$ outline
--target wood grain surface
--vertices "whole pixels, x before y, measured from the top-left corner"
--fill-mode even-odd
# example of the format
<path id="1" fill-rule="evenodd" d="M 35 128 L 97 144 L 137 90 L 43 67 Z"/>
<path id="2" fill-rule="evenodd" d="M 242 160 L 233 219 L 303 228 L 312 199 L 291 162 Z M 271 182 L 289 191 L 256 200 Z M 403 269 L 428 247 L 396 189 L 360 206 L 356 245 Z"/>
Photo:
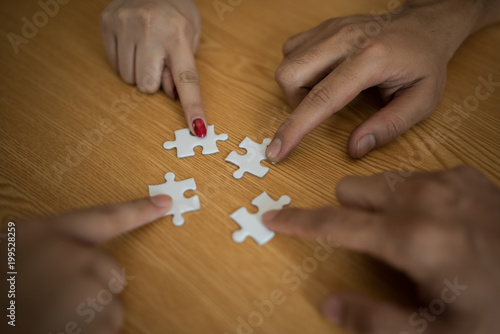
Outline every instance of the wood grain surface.
<path id="1" fill-rule="evenodd" d="M 239 245 L 231 240 L 231 233 L 239 228 L 228 216 L 242 206 L 255 213 L 250 201 L 265 190 L 275 199 L 285 194 L 292 198 L 292 207 L 317 207 L 336 203 L 334 192 L 336 183 L 347 174 L 368 175 L 387 170 L 436 170 L 467 163 L 479 169 L 500 185 L 500 91 L 499 87 L 469 113 L 448 112 L 455 106 L 473 103 L 479 76 L 500 81 L 500 25 L 487 28 L 467 40 L 450 63 L 446 91 L 435 113 L 392 143 L 360 160 L 351 160 L 346 153 L 347 138 L 356 125 L 382 106 L 375 92 L 366 91 L 309 135 L 286 161 L 273 167 L 263 180 L 247 174 L 239 181 L 231 177 L 236 167 L 223 160 L 247 136 L 258 141 L 271 136 L 291 110 L 274 79 L 274 72 L 282 59 L 281 46 L 288 37 L 315 26 L 328 18 L 383 10 L 387 1 L 362 0 L 352 1 L 321 0 L 301 1 L 279 0 L 245 0 L 219 18 L 211 0 L 198 2 L 203 22 L 203 33 L 197 59 L 203 98 L 209 121 L 217 130 L 229 134 L 229 140 L 219 144 L 220 154 L 202 157 L 200 147 L 195 157 L 177 160 L 175 152 L 163 150 L 162 142 L 174 139 L 173 131 L 186 126 L 180 103 L 169 99 L 161 92 L 146 97 L 121 81 L 107 62 L 99 31 L 99 15 L 110 0 L 70 1 L 15 53 L 7 37 L 9 31 L 20 35 L 24 16 L 30 20 L 41 9 L 35 0 L 2 0 L 0 7 L 1 52 L 0 57 L 0 215 L 2 223 L 22 217 L 45 215 L 99 204 L 129 200 L 148 195 L 148 185 L 164 183 L 164 173 L 171 171 L 180 179 L 195 177 L 198 189 L 185 194 L 200 196 L 202 210 L 186 214 L 186 225 L 174 228 L 169 217 L 119 238 L 106 245 L 133 277 L 123 295 L 127 316 L 123 333 L 236 333 L 242 320 L 256 333 L 342 333 L 326 322 L 318 311 L 321 302 L 330 292 L 343 290 L 360 292 L 379 298 L 405 303 L 411 299 L 411 286 L 403 276 L 367 256 L 337 249 L 317 260 L 319 242 L 278 235 L 262 248 L 250 239 Z M 259 316 L 259 304 L 280 292 L 284 293 L 271 313 Z"/>

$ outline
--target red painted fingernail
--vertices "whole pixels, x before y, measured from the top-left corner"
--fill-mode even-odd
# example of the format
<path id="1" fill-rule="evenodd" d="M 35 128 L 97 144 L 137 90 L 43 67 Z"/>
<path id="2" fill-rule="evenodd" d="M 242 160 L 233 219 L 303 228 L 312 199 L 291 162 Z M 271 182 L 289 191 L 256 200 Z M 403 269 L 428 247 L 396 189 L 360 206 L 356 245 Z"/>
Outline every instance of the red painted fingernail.
<path id="1" fill-rule="evenodd" d="M 204 121 L 200 118 L 193 120 L 193 129 L 197 137 L 198 137 L 202 138 L 206 136 L 207 132 L 206 127 Z"/>
<path id="2" fill-rule="evenodd" d="M 178 93 L 176 88 L 175 85 L 173 89 L 174 99 L 178 99 Z"/>

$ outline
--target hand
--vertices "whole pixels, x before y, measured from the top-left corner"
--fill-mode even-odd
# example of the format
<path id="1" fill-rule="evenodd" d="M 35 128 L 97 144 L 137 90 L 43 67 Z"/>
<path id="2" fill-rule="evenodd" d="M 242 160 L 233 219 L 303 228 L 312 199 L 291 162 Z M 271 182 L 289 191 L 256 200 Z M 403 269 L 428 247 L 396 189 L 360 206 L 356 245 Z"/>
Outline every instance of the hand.
<path id="1" fill-rule="evenodd" d="M 330 116 L 344 107 L 362 91 L 370 87 L 377 86 L 386 105 L 358 126 L 351 134 L 348 144 L 348 154 L 354 158 L 360 158 L 373 149 L 389 143 L 412 126 L 429 116 L 434 110 L 444 90 L 447 64 L 458 47 L 470 33 L 500 17 L 499 0 L 462 1 L 450 0 L 406 1 L 405 6 L 376 18 L 369 16 L 356 16 L 330 19 L 315 28 L 292 37 L 283 46 L 284 59 L 276 72 L 276 79 L 290 105 L 295 109 L 276 132 L 274 139 L 267 150 L 267 158 L 275 163 L 285 159 L 304 137 Z M 490 3 L 488 10 L 484 10 L 486 2 Z M 492 10 L 493 1 L 498 5 Z"/>
<path id="2" fill-rule="evenodd" d="M 162 195 L 151 198 L 147 198 L 124 203 L 88 209 L 51 218 L 16 223 L 16 260 L 18 273 L 16 285 L 16 329 L 21 333 L 117 333 L 123 323 L 124 317 L 123 308 L 118 296 L 126 286 L 128 277 L 115 259 L 103 251 L 95 247 L 96 243 L 104 242 L 126 232 L 140 227 L 164 215 L 170 207 L 171 201 L 169 196 Z M 6 320 L 2 318 L 2 326 L 6 325 Z M 8 249 L 1 244 L 2 251 Z"/>
<path id="3" fill-rule="evenodd" d="M 202 103 L 199 80 L 194 58 L 194 54 L 198 48 L 201 32 L 201 20 L 195 4 L 190 0 L 113 0 L 107 8 L 102 12 L 100 22 L 102 36 L 106 52 L 111 64 L 118 72 L 126 83 L 136 85 L 142 93 L 155 93 L 161 86 L 166 95 L 174 99 L 179 96 L 190 130 L 199 137 L 204 137 L 206 133 L 206 119 Z"/>
<path id="4" fill-rule="evenodd" d="M 342 206 L 311 210 L 288 209 L 266 213 L 263 218 L 267 227 L 278 232 L 306 237 L 326 239 L 330 243 L 375 256 L 409 275 L 416 283 L 422 308 L 413 310 L 400 307 L 352 293 L 339 293 L 325 301 L 323 310 L 328 319 L 340 326 L 361 334 L 385 333 L 390 334 L 423 333 L 456 334 L 495 333 L 500 326 L 500 236 L 500 189 L 496 187 L 483 175 L 471 167 L 461 167 L 442 172 L 414 174 L 406 179 L 395 173 L 387 173 L 366 177 L 348 177 L 337 185 L 337 198 Z"/>

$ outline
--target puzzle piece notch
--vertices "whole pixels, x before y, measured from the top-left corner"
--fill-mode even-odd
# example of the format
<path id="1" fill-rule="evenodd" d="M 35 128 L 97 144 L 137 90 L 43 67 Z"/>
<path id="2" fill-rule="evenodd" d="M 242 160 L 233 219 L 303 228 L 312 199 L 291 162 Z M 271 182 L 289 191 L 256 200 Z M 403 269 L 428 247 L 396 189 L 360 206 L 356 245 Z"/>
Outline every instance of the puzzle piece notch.
<path id="1" fill-rule="evenodd" d="M 244 241 L 247 237 L 251 237 L 261 246 L 268 242 L 274 237 L 275 233 L 265 227 L 262 221 L 262 215 L 266 212 L 271 210 L 280 209 L 291 203 L 291 197 L 284 195 L 278 201 L 274 201 L 265 191 L 262 194 L 255 198 L 252 202 L 252 204 L 260 209 L 256 214 L 251 214 L 243 207 L 234 212 L 230 217 L 239 225 L 241 226 L 241 229 L 233 233 L 232 237 L 235 242 L 240 243 Z"/>
<path id="2" fill-rule="evenodd" d="M 224 133 L 217 135 L 215 134 L 214 125 L 209 125 L 207 128 L 207 135 L 202 139 L 191 134 L 189 129 L 183 129 L 174 131 L 176 141 L 168 141 L 163 144 L 164 149 L 169 150 L 175 148 L 177 149 L 177 157 L 180 158 L 195 156 L 194 148 L 199 146 L 203 147 L 202 154 L 206 155 L 212 154 L 220 152 L 217 146 L 217 141 L 225 141 L 228 139 L 228 135 Z"/>
<path id="3" fill-rule="evenodd" d="M 184 197 L 184 192 L 191 190 L 196 190 L 196 184 L 193 178 L 181 181 L 175 181 L 175 174 L 169 171 L 165 176 L 166 183 L 158 185 L 149 186 L 149 193 L 151 197 L 157 195 L 164 194 L 169 195 L 172 199 L 172 207 L 164 216 L 173 215 L 173 224 L 176 226 L 180 226 L 184 224 L 184 219 L 182 215 L 184 213 L 199 210 L 201 207 L 199 197 L 196 195 L 189 198 Z"/>
<path id="4" fill-rule="evenodd" d="M 248 152 L 244 155 L 239 155 L 236 151 L 232 151 L 225 160 L 241 167 L 232 174 L 235 179 L 241 179 L 245 172 L 249 173 L 261 178 L 265 176 L 270 169 L 261 165 L 261 161 L 267 159 L 266 154 L 266 150 L 272 139 L 268 138 L 263 140 L 262 144 L 258 144 L 247 137 L 240 143 L 239 147 L 244 149 Z"/>

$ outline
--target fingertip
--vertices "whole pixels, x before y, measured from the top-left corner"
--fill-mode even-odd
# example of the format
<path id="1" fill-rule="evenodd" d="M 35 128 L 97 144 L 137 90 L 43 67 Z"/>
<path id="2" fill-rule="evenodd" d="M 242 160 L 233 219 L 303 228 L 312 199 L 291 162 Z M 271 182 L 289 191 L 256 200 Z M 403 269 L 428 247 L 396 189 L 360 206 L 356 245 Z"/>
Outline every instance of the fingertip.
<path id="1" fill-rule="evenodd" d="M 345 192 L 351 189 L 352 185 L 352 180 L 356 178 L 357 176 L 352 175 L 348 175 L 348 176 L 343 177 L 337 184 L 335 188 L 335 193 L 337 197 L 341 197 Z"/>
<path id="2" fill-rule="evenodd" d="M 201 117 L 196 117 L 198 118 L 193 119 L 192 124 L 192 131 L 196 136 L 200 138 L 204 138 L 207 134 L 207 130 L 206 121 L 205 119 Z"/>
<path id="3" fill-rule="evenodd" d="M 277 216 L 279 212 L 279 210 L 272 210 L 267 212 L 262 216 L 262 220 L 264 224 L 265 225 L 269 228 L 272 229 L 275 224 L 274 225 L 274 221 Z"/>
<path id="4" fill-rule="evenodd" d="M 282 142 L 280 138 L 274 138 L 269 145 L 266 150 L 266 155 L 267 159 L 273 162 L 278 162 L 281 160 L 277 158 L 279 157 L 282 149 Z"/>
<path id="5" fill-rule="evenodd" d="M 151 201 L 156 207 L 164 209 L 166 211 L 170 208 L 172 203 L 172 199 L 170 196 L 166 195 L 157 195 L 149 198 Z"/>
<path id="6" fill-rule="evenodd" d="M 360 158 L 361 158 L 373 150 L 377 145 L 376 139 L 374 135 L 370 133 L 365 135 L 361 138 L 355 143 L 355 150 L 351 150 L 351 157 L 359 159 Z"/>
<path id="7" fill-rule="evenodd" d="M 367 128 L 365 123 L 369 120 L 365 120 L 365 121 L 358 125 L 352 132 L 349 137 L 347 147 L 347 152 L 349 156 L 353 159 L 359 159 L 368 153 L 376 147 L 378 142 L 374 135 L 374 129 L 369 127 Z"/>

